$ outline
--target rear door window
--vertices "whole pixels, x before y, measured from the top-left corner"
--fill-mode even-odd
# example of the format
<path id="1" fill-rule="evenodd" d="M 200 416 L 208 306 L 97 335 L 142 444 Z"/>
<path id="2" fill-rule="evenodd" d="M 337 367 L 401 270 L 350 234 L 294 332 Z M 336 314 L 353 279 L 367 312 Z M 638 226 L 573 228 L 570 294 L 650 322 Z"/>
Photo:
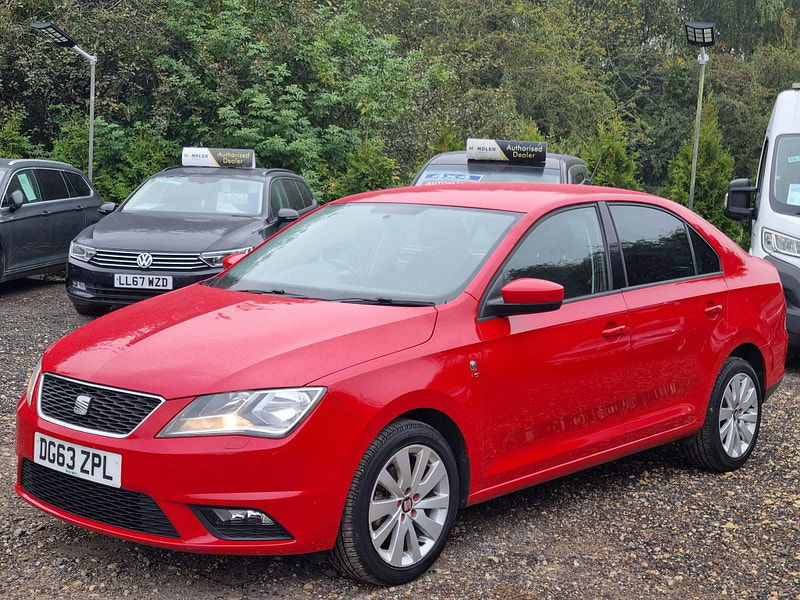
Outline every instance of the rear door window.
<path id="1" fill-rule="evenodd" d="M 661 209 L 639 205 L 611 204 L 610 209 L 622 251 L 629 287 L 655 283 L 694 276 L 695 270 L 686 224 L 679 218 Z"/>
<path id="2" fill-rule="evenodd" d="M 90 196 L 92 192 L 86 181 L 84 180 L 83 176 L 77 173 L 66 171 L 64 171 L 63 174 L 69 186 L 72 197 L 81 197 Z"/>
<path id="3" fill-rule="evenodd" d="M 24 170 L 16 173 L 12 176 L 6 191 L 3 201 L 3 206 L 9 206 L 12 192 L 18 190 L 22 192 L 24 204 L 27 204 L 41 201 L 41 196 L 37 182 L 32 170 Z"/>
<path id="4" fill-rule="evenodd" d="M 43 200 L 47 201 L 68 198 L 70 197 L 70 193 L 60 171 L 55 169 L 35 169 L 36 175 L 42 195 Z"/>
<path id="5" fill-rule="evenodd" d="M 708 274 L 721 272 L 720 260 L 717 254 L 704 238 L 693 229 L 689 227 L 690 236 L 694 252 L 695 260 L 697 268 L 697 274 Z"/>

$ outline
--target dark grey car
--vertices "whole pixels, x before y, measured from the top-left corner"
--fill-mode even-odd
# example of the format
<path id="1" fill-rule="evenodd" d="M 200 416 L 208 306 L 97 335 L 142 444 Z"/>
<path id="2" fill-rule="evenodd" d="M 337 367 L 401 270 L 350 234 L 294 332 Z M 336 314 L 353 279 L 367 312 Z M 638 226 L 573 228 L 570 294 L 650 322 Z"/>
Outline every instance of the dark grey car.
<path id="1" fill-rule="evenodd" d="M 86 226 L 96 223 L 103 216 L 97 211 L 102 202 L 92 185 L 81 171 L 67 163 L 45 160 L 21 159 L 0 159 L 0 278 L 1 282 L 43 272 L 58 270 L 65 266 L 71 240 Z"/>

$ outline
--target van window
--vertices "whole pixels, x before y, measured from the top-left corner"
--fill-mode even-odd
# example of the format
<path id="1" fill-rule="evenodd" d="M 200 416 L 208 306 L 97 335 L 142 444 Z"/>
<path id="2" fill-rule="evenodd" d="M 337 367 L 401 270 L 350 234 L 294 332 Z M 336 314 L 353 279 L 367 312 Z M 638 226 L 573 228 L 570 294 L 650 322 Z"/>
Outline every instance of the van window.
<path id="1" fill-rule="evenodd" d="M 787 207 L 799 207 L 793 211 L 800 210 L 800 134 L 780 135 L 776 141 L 774 153 L 772 176 L 772 197 L 774 201 Z"/>

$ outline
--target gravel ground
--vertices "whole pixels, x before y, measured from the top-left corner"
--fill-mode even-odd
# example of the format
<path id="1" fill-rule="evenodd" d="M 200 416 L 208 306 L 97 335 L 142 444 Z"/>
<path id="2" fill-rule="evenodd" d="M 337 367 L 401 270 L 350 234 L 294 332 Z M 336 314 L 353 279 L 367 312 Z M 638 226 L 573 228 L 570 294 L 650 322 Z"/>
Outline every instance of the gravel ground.
<path id="1" fill-rule="evenodd" d="M 452 538 L 434 569 L 413 584 L 389 589 L 372 588 L 335 575 L 323 554 L 294 557 L 217 557 L 167 551 L 131 544 L 80 529 L 36 511 L 15 496 L 14 407 L 29 370 L 47 345 L 87 321 L 75 314 L 65 296 L 62 279 L 51 277 L 0 284 L 0 311 L 3 327 L 0 343 L 0 440 L 0 511 L 7 516 L 0 521 L 0 598 L 188 598 L 384 598 L 467 599 L 490 598 L 528 599 L 585 598 L 779 598 L 800 599 L 800 429 L 795 425 L 800 408 L 800 384 L 796 358 L 790 361 L 788 378 L 767 405 L 759 446 L 746 467 L 732 474 L 716 475 L 694 471 L 675 459 L 671 449 L 657 449 L 467 509 L 460 513 Z"/>

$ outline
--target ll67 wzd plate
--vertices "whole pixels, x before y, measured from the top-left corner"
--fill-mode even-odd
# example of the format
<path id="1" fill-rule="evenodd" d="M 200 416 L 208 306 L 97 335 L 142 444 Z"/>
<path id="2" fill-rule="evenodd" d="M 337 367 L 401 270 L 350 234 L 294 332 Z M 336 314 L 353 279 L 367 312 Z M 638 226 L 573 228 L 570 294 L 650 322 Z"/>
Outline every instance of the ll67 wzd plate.
<path id="1" fill-rule="evenodd" d="M 119 274 L 114 274 L 114 286 L 117 288 L 130 288 L 160 290 L 169 290 L 173 289 L 173 281 L 171 276 L 147 275 Z"/>
<path id="2" fill-rule="evenodd" d="M 60 440 L 37 432 L 35 433 L 34 462 L 60 472 L 98 483 L 119 488 L 121 484 L 121 455 L 114 453 L 103 451 Z"/>

